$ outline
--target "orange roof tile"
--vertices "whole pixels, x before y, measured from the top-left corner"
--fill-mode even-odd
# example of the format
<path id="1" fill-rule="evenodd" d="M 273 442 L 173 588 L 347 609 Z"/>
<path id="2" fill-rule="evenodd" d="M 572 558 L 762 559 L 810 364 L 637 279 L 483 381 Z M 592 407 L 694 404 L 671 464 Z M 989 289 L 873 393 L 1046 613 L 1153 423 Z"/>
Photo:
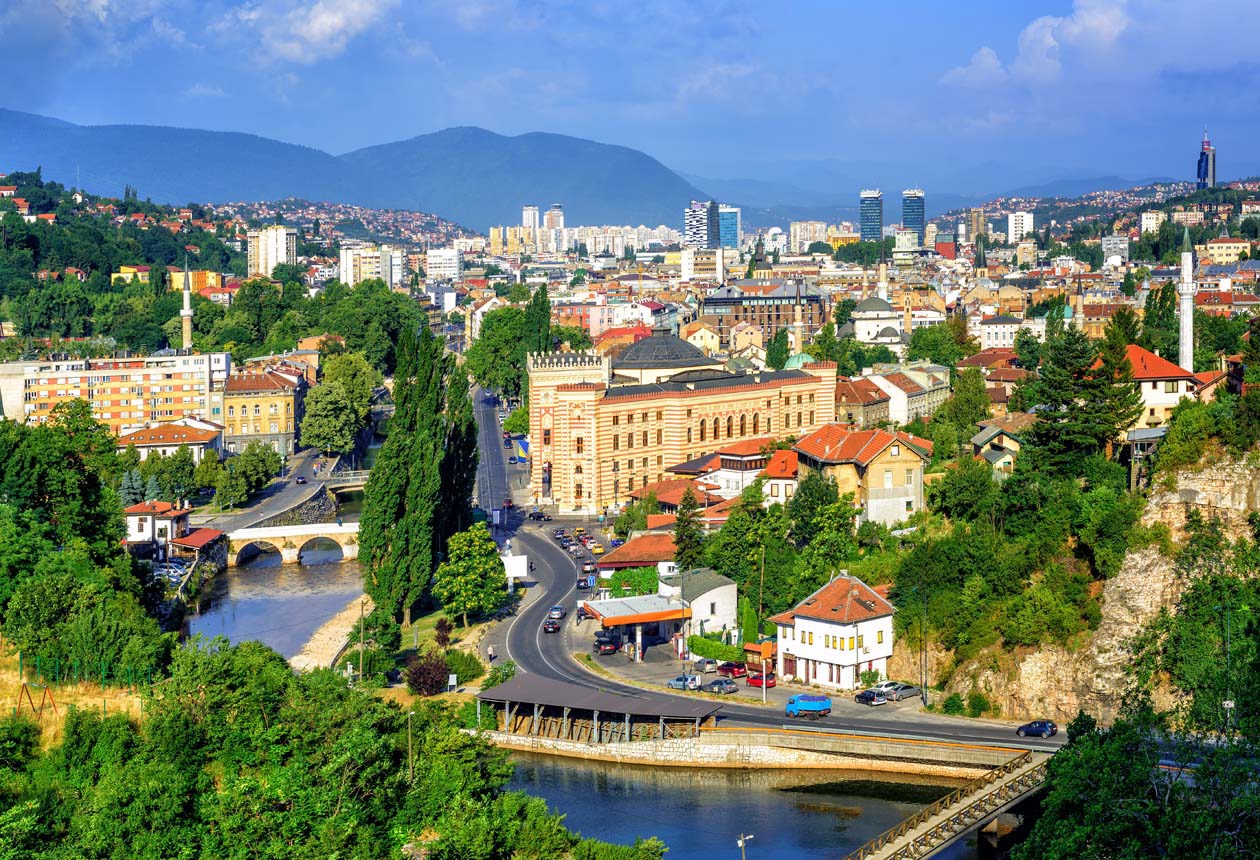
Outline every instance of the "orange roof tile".
<path id="1" fill-rule="evenodd" d="M 1165 359 L 1135 344 L 1129 344 L 1126 348 L 1126 354 L 1133 370 L 1134 379 L 1140 382 L 1145 381 L 1173 379 L 1194 379 L 1192 373 Z"/>
<path id="2" fill-rule="evenodd" d="M 777 450 L 772 455 L 767 465 L 760 475 L 770 479 L 794 479 L 798 477 L 799 471 L 799 456 L 795 450 Z"/>
<path id="3" fill-rule="evenodd" d="M 776 441 L 776 437 L 761 437 L 755 439 L 743 440 L 720 448 L 716 453 L 720 455 L 727 455 L 735 457 L 753 456 L 761 453 Z"/>
<path id="4" fill-rule="evenodd" d="M 180 425 L 164 424 L 137 430 L 120 437 L 120 445 L 133 445 L 142 446 L 182 444 L 197 445 L 209 443 L 219 436 L 218 431 Z"/>
<path id="5" fill-rule="evenodd" d="M 892 614 L 895 610 L 889 601 L 875 590 L 855 577 L 840 576 L 816 591 L 791 610 L 772 617 L 770 620 L 778 624 L 793 625 L 797 617 L 816 619 L 844 624 L 858 622 Z"/>
<path id="6" fill-rule="evenodd" d="M 876 429 L 855 431 L 848 425 L 832 423 L 824 426 L 797 441 L 794 450 L 820 462 L 827 463 L 838 463 L 853 462 L 866 466 L 886 448 L 896 442 L 902 442 L 913 448 L 921 456 L 932 451 L 932 443 L 904 432 L 892 432 Z"/>
<path id="7" fill-rule="evenodd" d="M 841 377 L 837 380 L 835 397 L 837 403 L 869 405 L 889 400 L 889 395 L 869 379 L 860 377 L 848 378 Z"/>
<path id="8" fill-rule="evenodd" d="M 647 533 L 635 537 L 600 558 L 597 563 L 600 568 L 607 569 L 656 565 L 662 561 L 669 561 L 673 559 L 676 551 L 673 533 Z"/>
<path id="9" fill-rule="evenodd" d="M 631 497 L 637 499 L 653 494 L 660 504 L 676 507 L 681 504 L 681 500 L 687 489 L 691 489 L 700 505 L 705 506 L 716 504 L 722 501 L 721 497 L 711 494 L 709 490 L 716 489 L 718 485 L 706 482 L 701 482 L 688 478 L 676 478 L 650 483 L 631 492 Z"/>
<path id="10" fill-rule="evenodd" d="M 179 509 L 173 503 L 156 500 L 150 500 L 125 508 L 123 512 L 129 515 L 147 515 L 163 517 L 168 516 L 176 516 L 188 513 L 192 508 Z"/>

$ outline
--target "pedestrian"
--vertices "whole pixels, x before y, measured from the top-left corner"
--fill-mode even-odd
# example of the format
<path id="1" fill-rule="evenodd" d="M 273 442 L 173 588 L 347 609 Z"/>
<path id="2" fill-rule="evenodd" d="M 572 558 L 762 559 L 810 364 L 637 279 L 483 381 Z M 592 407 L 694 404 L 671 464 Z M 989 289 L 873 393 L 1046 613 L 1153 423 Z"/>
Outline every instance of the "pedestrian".
<path id="1" fill-rule="evenodd" d="M 491 664 L 495 659 L 495 650 L 492 645 L 488 647 L 487 652 L 488 660 Z"/>

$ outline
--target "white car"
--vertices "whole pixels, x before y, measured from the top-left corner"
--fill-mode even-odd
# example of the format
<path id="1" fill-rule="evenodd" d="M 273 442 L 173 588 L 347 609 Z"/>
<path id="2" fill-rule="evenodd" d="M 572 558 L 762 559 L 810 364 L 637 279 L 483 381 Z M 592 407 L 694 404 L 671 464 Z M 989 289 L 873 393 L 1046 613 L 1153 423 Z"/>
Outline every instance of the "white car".
<path id="1" fill-rule="evenodd" d="M 885 680 L 865 689 L 881 692 L 886 695 L 893 689 L 900 686 L 901 682 L 890 680 Z"/>

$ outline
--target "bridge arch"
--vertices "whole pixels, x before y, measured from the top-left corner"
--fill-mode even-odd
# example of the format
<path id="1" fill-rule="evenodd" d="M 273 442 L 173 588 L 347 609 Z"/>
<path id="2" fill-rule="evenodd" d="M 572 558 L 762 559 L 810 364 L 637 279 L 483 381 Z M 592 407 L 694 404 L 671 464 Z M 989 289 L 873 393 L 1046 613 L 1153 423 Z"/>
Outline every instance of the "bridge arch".
<path id="1" fill-rule="evenodd" d="M 282 547 L 268 540 L 260 539 L 253 539 L 232 548 L 231 559 L 233 564 L 238 566 L 247 562 L 265 552 L 271 552 L 283 555 Z"/>
<path id="2" fill-rule="evenodd" d="M 339 539 L 328 536 L 318 535 L 310 538 L 300 545 L 297 551 L 297 564 L 324 563 L 333 563 L 343 561 L 346 557 L 345 547 Z M 310 559 L 310 553 L 329 554 L 327 558 Z M 335 554 L 335 558 L 331 556 Z"/>

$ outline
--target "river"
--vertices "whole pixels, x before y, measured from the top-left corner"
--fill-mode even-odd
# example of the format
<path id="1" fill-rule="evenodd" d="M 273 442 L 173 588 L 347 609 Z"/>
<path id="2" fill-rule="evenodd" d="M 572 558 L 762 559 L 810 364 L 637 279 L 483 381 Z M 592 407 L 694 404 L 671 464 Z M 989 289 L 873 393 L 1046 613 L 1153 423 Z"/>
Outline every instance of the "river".
<path id="1" fill-rule="evenodd" d="M 265 552 L 245 564 L 230 568 L 216 578 L 199 602 L 199 612 L 188 619 L 188 634 L 210 637 L 221 635 L 235 642 L 251 640 L 261 641 L 288 659 L 296 655 L 319 627 L 344 608 L 354 597 L 363 593 L 361 569 L 356 561 L 339 562 L 339 550 L 312 550 L 304 553 L 305 564 L 282 564 L 278 552 Z"/>
<path id="2" fill-rule="evenodd" d="M 741 833 L 755 836 L 747 845 L 747 859 L 791 857 L 795 860 L 835 860 L 953 790 L 956 784 L 904 776 L 828 771 L 754 771 L 723 769 L 652 768 L 514 753 L 517 769 L 510 787 L 545 799 L 551 809 L 566 815 L 566 825 L 584 836 L 621 844 L 632 844 L 637 837 L 658 836 L 669 848 L 667 860 L 737 856 L 736 840 Z M 937 856 L 945 860 L 975 857 L 975 849 L 964 844 Z"/>

